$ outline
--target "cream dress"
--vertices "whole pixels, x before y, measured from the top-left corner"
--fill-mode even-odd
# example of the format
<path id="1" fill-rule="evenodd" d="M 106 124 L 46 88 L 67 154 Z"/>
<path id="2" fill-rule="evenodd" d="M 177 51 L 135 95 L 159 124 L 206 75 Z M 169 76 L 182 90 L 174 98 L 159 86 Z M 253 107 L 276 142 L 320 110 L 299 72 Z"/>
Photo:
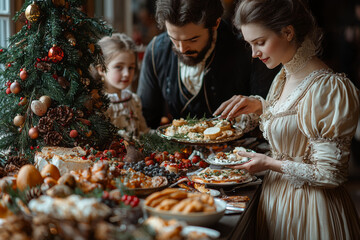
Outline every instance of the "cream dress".
<path id="1" fill-rule="evenodd" d="M 115 93 L 108 93 L 106 94 L 110 100 L 110 105 L 106 112 L 106 116 L 110 117 L 111 121 L 114 125 L 120 129 L 118 133 L 123 137 L 127 139 L 133 137 L 137 138 L 140 134 L 145 133 L 149 131 L 142 113 L 142 108 L 141 101 L 138 95 L 127 90 L 123 90 L 121 93 L 121 98 Z"/>
<path id="2" fill-rule="evenodd" d="M 347 181 L 348 171 L 348 162 L 350 154 L 350 143 L 356 129 L 359 111 L 358 91 L 350 81 L 343 75 L 334 73 L 329 69 L 317 70 L 306 77 L 288 97 L 284 104 L 276 105 L 285 83 L 286 75 L 284 67 L 274 80 L 267 98 L 263 103 L 264 112 L 261 118 L 261 126 L 265 138 L 269 141 L 273 157 L 283 161 L 281 167 L 283 173 L 269 171 L 265 177 L 257 215 L 257 227 L 258 239 L 305 239 L 309 240 L 318 239 L 330 240 L 335 239 L 360 239 L 360 225 L 356 210 L 348 194 L 342 185 Z M 298 52 L 296 58 L 307 57 Z"/>

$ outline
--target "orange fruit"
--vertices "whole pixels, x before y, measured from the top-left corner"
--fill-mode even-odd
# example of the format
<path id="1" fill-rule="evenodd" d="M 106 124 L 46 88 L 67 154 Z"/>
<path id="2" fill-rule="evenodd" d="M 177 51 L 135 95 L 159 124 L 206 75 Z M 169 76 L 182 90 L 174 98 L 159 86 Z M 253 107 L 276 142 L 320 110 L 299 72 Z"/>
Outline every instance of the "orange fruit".
<path id="1" fill-rule="evenodd" d="M 43 179 L 40 173 L 33 165 L 28 164 L 21 167 L 21 168 L 18 173 L 16 181 L 17 188 L 20 190 L 23 190 L 27 188 L 28 187 L 32 188 L 43 183 Z"/>

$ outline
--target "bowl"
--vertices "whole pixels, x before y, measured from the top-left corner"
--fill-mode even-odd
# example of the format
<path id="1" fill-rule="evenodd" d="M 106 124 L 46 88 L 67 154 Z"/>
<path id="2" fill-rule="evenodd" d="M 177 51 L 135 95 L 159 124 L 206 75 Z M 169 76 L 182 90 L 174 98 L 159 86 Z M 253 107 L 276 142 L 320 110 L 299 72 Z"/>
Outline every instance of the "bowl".
<path id="1" fill-rule="evenodd" d="M 187 214 L 168 211 L 160 210 L 147 206 L 144 204 L 143 206 L 147 214 L 151 216 L 157 216 L 167 220 L 174 219 L 185 222 L 189 225 L 204 226 L 210 226 L 214 224 L 219 221 L 224 214 L 225 212 L 226 205 L 227 203 L 223 200 L 215 198 L 216 212 L 205 212 L 187 213 Z"/>

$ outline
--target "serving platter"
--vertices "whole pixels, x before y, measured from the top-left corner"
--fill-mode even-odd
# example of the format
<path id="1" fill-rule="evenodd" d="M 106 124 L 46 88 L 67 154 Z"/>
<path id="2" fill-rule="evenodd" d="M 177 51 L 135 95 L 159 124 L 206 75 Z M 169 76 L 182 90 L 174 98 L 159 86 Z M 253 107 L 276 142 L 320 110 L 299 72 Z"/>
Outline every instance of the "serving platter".
<path id="1" fill-rule="evenodd" d="M 251 158 L 245 157 L 241 157 L 237 155 L 231 151 L 232 152 L 227 152 L 221 153 L 227 158 L 220 158 L 218 157 L 219 153 L 210 155 L 205 159 L 204 159 L 207 163 L 218 166 L 230 166 L 241 165 L 247 163 L 251 161 Z M 242 151 L 254 153 L 255 153 L 255 151 L 248 149 L 247 149 L 240 147 L 240 148 L 244 149 L 239 151 Z M 229 159 L 231 154 L 233 158 L 239 158 L 235 160 L 228 159 L 228 157 Z"/>
<path id="2" fill-rule="evenodd" d="M 161 137 L 168 140 L 179 143 L 191 145 L 212 145 L 230 142 L 238 139 L 242 137 L 244 134 L 243 130 L 239 128 L 234 128 L 234 133 L 233 135 L 229 137 L 225 137 L 217 140 L 205 139 L 198 140 L 187 138 L 186 135 L 178 136 L 171 136 L 165 135 L 165 132 L 167 128 L 172 126 L 172 124 L 168 124 L 161 126 L 156 129 L 156 133 Z"/>
<path id="3" fill-rule="evenodd" d="M 213 212 L 207 212 L 183 213 L 175 212 L 160 210 L 147 206 L 143 203 L 143 207 L 146 211 L 148 215 L 152 216 L 156 216 L 160 217 L 164 219 L 175 219 L 181 221 L 183 221 L 190 225 L 203 226 L 210 226 L 214 224 L 219 221 L 222 216 L 224 215 L 227 203 L 223 200 L 216 198 L 214 199 L 217 211 Z"/>

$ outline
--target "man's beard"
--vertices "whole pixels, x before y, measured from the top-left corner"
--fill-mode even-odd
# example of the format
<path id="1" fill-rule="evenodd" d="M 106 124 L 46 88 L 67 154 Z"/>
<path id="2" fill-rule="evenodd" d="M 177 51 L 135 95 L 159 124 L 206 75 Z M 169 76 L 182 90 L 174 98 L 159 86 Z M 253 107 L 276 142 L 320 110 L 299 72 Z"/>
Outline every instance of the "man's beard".
<path id="1" fill-rule="evenodd" d="M 208 41 L 206 45 L 200 52 L 196 51 L 191 51 L 191 50 L 184 53 L 179 52 L 175 47 L 173 44 L 172 49 L 177 56 L 178 56 L 180 61 L 189 66 L 194 66 L 201 62 L 205 57 L 206 54 L 211 47 L 212 46 L 213 38 L 213 29 L 210 28 L 209 31 L 209 37 Z M 186 55 L 197 54 L 198 55 L 194 57 Z"/>

